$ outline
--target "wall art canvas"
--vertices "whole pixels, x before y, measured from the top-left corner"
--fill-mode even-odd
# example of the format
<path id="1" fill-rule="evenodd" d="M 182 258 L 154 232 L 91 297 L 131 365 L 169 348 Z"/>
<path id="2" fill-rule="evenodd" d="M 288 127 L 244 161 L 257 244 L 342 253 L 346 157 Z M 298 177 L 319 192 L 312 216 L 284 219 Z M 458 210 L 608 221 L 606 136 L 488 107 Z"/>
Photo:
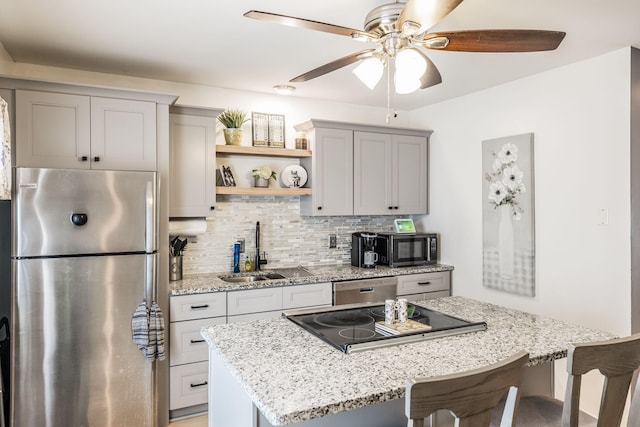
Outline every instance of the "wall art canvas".
<path id="1" fill-rule="evenodd" d="M 524 134 L 483 141 L 482 150 L 483 189 L 482 193 L 483 215 L 483 286 L 520 295 L 535 296 L 534 184 L 533 133 Z"/>

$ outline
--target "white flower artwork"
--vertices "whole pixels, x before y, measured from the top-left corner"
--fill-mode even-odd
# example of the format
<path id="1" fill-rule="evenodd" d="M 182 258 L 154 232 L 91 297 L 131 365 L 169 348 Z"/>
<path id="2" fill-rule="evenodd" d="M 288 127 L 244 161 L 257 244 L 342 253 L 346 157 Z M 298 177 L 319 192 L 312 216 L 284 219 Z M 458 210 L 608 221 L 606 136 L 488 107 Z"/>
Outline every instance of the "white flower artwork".
<path id="1" fill-rule="evenodd" d="M 522 295 L 535 296 L 534 198 L 533 187 L 533 133 L 482 141 L 482 157 L 484 178 L 483 193 L 483 283 L 486 287 Z"/>

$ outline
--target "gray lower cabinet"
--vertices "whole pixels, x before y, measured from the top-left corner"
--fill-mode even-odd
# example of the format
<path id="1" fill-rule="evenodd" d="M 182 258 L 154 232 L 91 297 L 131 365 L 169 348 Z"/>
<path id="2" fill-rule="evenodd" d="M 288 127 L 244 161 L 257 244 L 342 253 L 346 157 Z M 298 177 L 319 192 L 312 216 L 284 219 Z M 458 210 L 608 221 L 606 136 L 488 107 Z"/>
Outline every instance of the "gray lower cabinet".
<path id="1" fill-rule="evenodd" d="M 169 407 L 171 418 L 175 418 L 195 412 L 205 411 L 208 398 L 208 345 L 200 334 L 201 328 L 214 324 L 226 324 L 226 293 L 220 292 L 178 296 L 170 298 L 169 353 L 170 375 L 170 402 Z"/>
<path id="2" fill-rule="evenodd" d="M 331 305 L 332 301 L 332 283 L 326 282 L 312 284 L 233 291 L 174 296 L 170 298 L 169 354 L 170 374 L 170 417 L 175 418 L 207 410 L 208 394 L 208 346 L 200 334 L 201 328 L 217 324 L 231 323 L 279 317 L 283 310 Z"/>
<path id="3" fill-rule="evenodd" d="M 451 275 L 448 270 L 443 272 L 423 273 L 398 276 L 397 293 L 398 297 L 402 297 L 411 300 L 425 300 L 449 296 L 451 295 Z"/>

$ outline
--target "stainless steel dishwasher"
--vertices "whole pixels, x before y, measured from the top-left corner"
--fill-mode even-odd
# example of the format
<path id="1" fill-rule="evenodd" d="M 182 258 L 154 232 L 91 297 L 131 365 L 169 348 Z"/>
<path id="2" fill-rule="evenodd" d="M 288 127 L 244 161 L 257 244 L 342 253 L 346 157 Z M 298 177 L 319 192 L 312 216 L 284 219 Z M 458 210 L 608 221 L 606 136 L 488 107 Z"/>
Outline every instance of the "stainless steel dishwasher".
<path id="1" fill-rule="evenodd" d="M 333 282 L 333 304 L 337 305 L 368 302 L 382 303 L 387 299 L 395 299 L 397 294 L 397 277 L 381 277 L 377 278 Z"/>

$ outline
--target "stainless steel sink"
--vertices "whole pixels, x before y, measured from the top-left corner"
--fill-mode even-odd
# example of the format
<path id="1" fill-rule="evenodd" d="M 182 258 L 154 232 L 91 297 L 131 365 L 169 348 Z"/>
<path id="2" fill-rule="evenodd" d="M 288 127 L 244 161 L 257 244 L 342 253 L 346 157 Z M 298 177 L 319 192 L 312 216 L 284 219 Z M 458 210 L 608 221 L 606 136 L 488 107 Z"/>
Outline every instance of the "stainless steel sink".
<path id="1" fill-rule="evenodd" d="M 250 282 L 270 280 L 280 279 L 284 279 L 286 277 L 277 273 L 265 273 L 265 274 L 245 276 L 219 276 L 220 279 L 227 282 Z"/>
<path id="2" fill-rule="evenodd" d="M 304 268 L 300 266 L 297 267 L 287 268 L 278 268 L 270 270 L 278 273 L 275 274 L 280 274 L 287 278 L 309 277 L 315 275 Z"/>

